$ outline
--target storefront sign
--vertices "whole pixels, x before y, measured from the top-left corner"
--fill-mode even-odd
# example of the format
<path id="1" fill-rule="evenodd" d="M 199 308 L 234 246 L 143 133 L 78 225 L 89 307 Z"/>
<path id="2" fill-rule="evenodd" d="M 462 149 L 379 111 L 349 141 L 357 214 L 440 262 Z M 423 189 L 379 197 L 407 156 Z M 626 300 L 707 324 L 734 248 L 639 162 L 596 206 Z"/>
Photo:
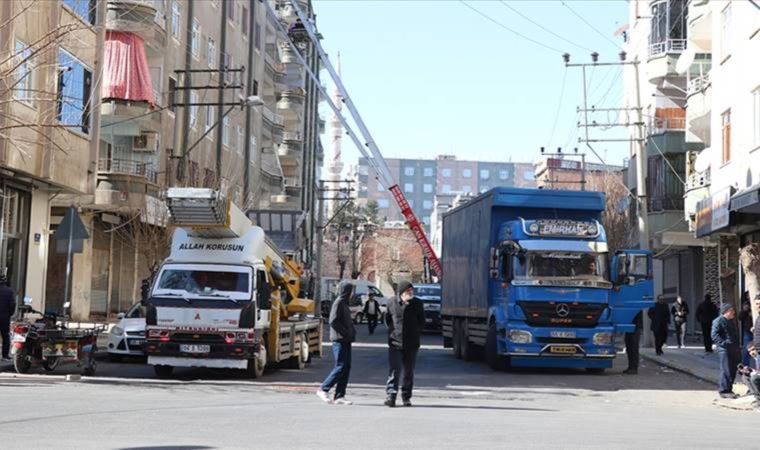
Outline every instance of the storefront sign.
<path id="1" fill-rule="evenodd" d="M 729 187 L 701 200 L 697 203 L 696 224 L 696 237 L 705 237 L 712 233 L 729 226 L 730 222 L 730 212 L 731 188 Z"/>

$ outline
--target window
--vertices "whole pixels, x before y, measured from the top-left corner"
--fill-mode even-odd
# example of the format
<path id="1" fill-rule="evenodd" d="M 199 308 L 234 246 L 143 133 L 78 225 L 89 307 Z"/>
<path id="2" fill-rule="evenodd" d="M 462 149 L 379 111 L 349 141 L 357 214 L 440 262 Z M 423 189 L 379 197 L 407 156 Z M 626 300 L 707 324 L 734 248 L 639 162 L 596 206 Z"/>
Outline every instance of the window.
<path id="1" fill-rule="evenodd" d="M 451 186 L 447 184 L 444 184 L 442 187 L 442 192 L 445 193 L 450 193 L 451 191 Z"/>
<path id="2" fill-rule="evenodd" d="M 408 203 L 410 208 L 413 208 L 414 206 L 414 201 L 410 199 L 406 202 Z"/>
<path id="3" fill-rule="evenodd" d="M 32 97 L 32 81 L 31 50 L 23 41 L 15 40 L 15 56 L 17 59 L 17 66 L 15 76 L 14 97 L 27 103 L 31 103 Z"/>
<path id="4" fill-rule="evenodd" d="M 234 0 L 226 0 L 228 4 L 227 5 L 227 16 L 228 20 L 234 22 L 235 18 L 235 14 L 236 4 Z"/>
<path id="5" fill-rule="evenodd" d="M 244 142 L 244 134 L 243 127 L 241 126 L 237 126 L 237 151 L 242 154 L 243 150 Z"/>
<path id="6" fill-rule="evenodd" d="M 471 193 L 472 190 L 470 185 L 463 185 L 462 188 L 462 192 L 467 193 Z"/>
<path id="7" fill-rule="evenodd" d="M 429 167 L 425 167 L 427 168 L 424 168 L 424 175 L 425 177 L 429 177 L 433 176 L 433 168 Z"/>
<path id="8" fill-rule="evenodd" d="M 441 175 L 446 178 L 451 177 L 452 172 L 450 168 L 445 168 L 441 170 Z"/>
<path id="9" fill-rule="evenodd" d="M 194 17 L 192 24 L 192 30 L 191 51 L 193 56 L 197 59 L 199 55 L 201 34 L 201 29 L 199 21 Z"/>
<path id="10" fill-rule="evenodd" d="M 189 106 L 190 123 L 193 128 L 195 128 L 197 121 L 198 107 L 197 102 L 198 104 L 198 94 L 195 92 L 190 92 L 190 100 L 191 106 Z"/>
<path id="11" fill-rule="evenodd" d="M 423 192 L 426 193 L 431 193 L 433 192 L 433 188 L 432 184 L 424 184 L 423 187 Z"/>
<path id="12" fill-rule="evenodd" d="M 466 178 L 470 178 L 472 174 L 470 169 L 463 169 L 462 172 L 462 177 Z"/>
<path id="13" fill-rule="evenodd" d="M 254 25 L 254 45 L 256 49 L 261 50 L 261 28 L 257 21 Z"/>
<path id="14" fill-rule="evenodd" d="M 377 202 L 378 208 L 385 209 L 389 207 L 389 200 L 387 199 L 378 199 Z"/>
<path id="15" fill-rule="evenodd" d="M 205 114 L 205 124 L 204 131 L 207 132 L 213 127 L 215 119 L 214 115 L 214 106 L 208 105 L 204 108 L 206 109 Z M 208 133 L 205 137 L 212 140 L 212 133 Z"/>
<path id="16" fill-rule="evenodd" d="M 225 69 L 233 69 L 233 59 L 231 55 L 227 52 L 223 52 L 222 55 Z M 226 83 L 230 84 L 233 80 L 233 73 L 231 72 L 225 71 L 224 75 L 224 79 Z"/>
<path id="17" fill-rule="evenodd" d="M 405 192 L 410 193 L 414 192 L 414 185 L 411 183 L 405 183 L 404 186 L 404 190 Z"/>
<path id="18" fill-rule="evenodd" d="M 753 108 L 753 141 L 754 147 L 760 146 L 760 86 L 752 92 Z"/>
<path id="19" fill-rule="evenodd" d="M 481 179 L 486 180 L 490 178 L 490 171 L 486 169 L 482 169 L 484 170 L 480 170 L 480 177 Z"/>
<path id="20" fill-rule="evenodd" d="M 428 210 L 432 209 L 433 203 L 432 205 L 432 201 L 428 200 L 424 200 L 423 203 L 423 208 L 427 210 Z"/>
<path id="21" fill-rule="evenodd" d="M 523 179 L 527 181 L 534 181 L 535 175 L 534 171 L 530 170 L 527 170 L 523 172 Z"/>
<path id="22" fill-rule="evenodd" d="M 722 59 L 727 58 L 730 54 L 731 35 L 730 31 L 731 23 L 731 5 L 730 3 L 721 11 L 720 22 L 721 29 L 720 32 L 720 54 Z"/>
<path id="23" fill-rule="evenodd" d="M 385 189 L 379 181 L 377 184 L 377 190 L 378 192 L 382 192 L 386 190 Z"/>
<path id="24" fill-rule="evenodd" d="M 171 23 L 171 34 L 175 39 L 180 39 L 181 28 L 180 24 L 181 18 L 181 7 L 178 0 L 172 0 Z"/>
<path id="25" fill-rule="evenodd" d="M 169 89 L 168 96 L 168 108 L 170 112 L 176 112 L 176 105 L 175 107 L 176 100 L 176 93 L 177 81 L 175 78 L 169 77 L 169 81 L 168 85 Z"/>
<path id="26" fill-rule="evenodd" d="M 95 24 L 95 19 L 96 6 L 93 0 L 63 0 L 63 4 L 74 13 L 90 24 Z"/>
<path id="27" fill-rule="evenodd" d="M 85 133 L 89 133 L 90 111 L 90 95 L 92 84 L 92 73 L 70 54 L 63 50 L 59 50 L 57 112 L 59 121 L 64 125 Z"/>
<path id="28" fill-rule="evenodd" d="M 253 83 L 253 87 L 252 91 L 253 95 L 258 95 L 258 81 L 254 80 Z"/>
<path id="29" fill-rule="evenodd" d="M 222 141 L 225 146 L 229 146 L 229 137 L 230 133 L 231 121 L 229 116 L 225 116 L 223 120 Z"/>
<path id="30" fill-rule="evenodd" d="M 407 176 L 414 176 L 415 171 L 413 167 L 406 167 L 404 170 L 404 174 Z"/>
<path id="31" fill-rule="evenodd" d="M 207 45 L 207 61 L 209 69 L 214 67 L 214 63 L 216 59 L 216 53 L 215 42 L 212 37 L 208 37 Z"/>
<path id="32" fill-rule="evenodd" d="M 241 25 L 243 37 L 247 39 L 248 35 L 248 28 L 249 24 L 248 9 L 246 6 L 242 6 L 241 11 Z"/>
<path id="33" fill-rule="evenodd" d="M 502 180 L 507 180 L 508 178 L 508 171 L 506 170 L 500 170 L 499 173 L 499 179 Z"/>
<path id="34" fill-rule="evenodd" d="M 725 112 L 722 115 L 722 163 L 725 164 L 731 161 L 731 111 L 730 109 Z"/>

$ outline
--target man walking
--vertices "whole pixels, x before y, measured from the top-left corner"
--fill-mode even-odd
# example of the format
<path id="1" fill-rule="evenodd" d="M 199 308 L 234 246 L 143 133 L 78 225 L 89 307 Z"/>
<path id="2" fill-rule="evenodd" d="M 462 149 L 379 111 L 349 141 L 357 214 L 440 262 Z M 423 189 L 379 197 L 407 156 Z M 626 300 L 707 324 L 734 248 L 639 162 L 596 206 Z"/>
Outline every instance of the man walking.
<path id="1" fill-rule="evenodd" d="M 4 275 L 0 277 L 0 339 L 2 339 L 2 359 L 6 361 L 10 359 L 9 355 L 10 349 L 10 321 L 15 312 L 16 307 L 15 298 L 15 294 L 8 284 L 7 278 Z"/>
<path id="2" fill-rule="evenodd" d="M 639 352 L 640 338 L 643 327 L 643 315 L 641 311 L 635 316 L 633 322 L 636 329 L 632 332 L 626 333 L 624 338 L 625 344 L 626 354 L 628 362 L 628 368 L 622 373 L 629 375 L 633 375 L 637 374 L 639 362 Z"/>
<path id="3" fill-rule="evenodd" d="M 678 295 L 676 303 L 671 307 L 671 312 L 674 322 L 678 348 L 682 348 L 685 344 L 684 339 L 685 338 L 686 324 L 689 312 L 688 306 L 680 295 Z"/>
<path id="4" fill-rule="evenodd" d="M 667 341 L 668 326 L 670 322 L 670 314 L 667 307 L 666 301 L 664 297 L 659 297 L 657 303 L 648 310 L 648 315 L 651 320 L 651 324 L 650 328 L 654 335 L 656 355 L 663 355 L 662 347 Z"/>
<path id="5" fill-rule="evenodd" d="M 702 303 L 698 307 L 696 313 L 696 319 L 701 325 L 704 348 L 706 353 L 712 353 L 713 342 L 711 338 L 711 333 L 712 323 L 718 315 L 718 310 L 716 306 L 712 301 L 710 294 L 706 294 Z"/>
<path id="6" fill-rule="evenodd" d="M 354 285 L 350 283 L 344 283 L 341 288 L 340 294 L 334 301 L 331 308 L 329 317 L 330 331 L 330 336 L 335 363 L 334 367 L 330 373 L 325 379 L 316 394 L 321 399 L 327 403 L 350 405 L 351 401 L 345 399 L 345 395 L 351 367 L 351 344 L 355 339 L 355 330 L 349 306 L 349 302 L 354 292 Z M 329 392 L 335 385 L 335 393 L 333 399 L 329 398 Z"/>
<path id="7" fill-rule="evenodd" d="M 403 371 L 403 377 L 401 390 L 403 406 L 411 406 L 414 372 L 417 354 L 420 346 L 420 336 L 425 323 L 424 310 L 422 302 L 414 296 L 413 285 L 405 280 L 398 284 L 397 296 L 387 304 L 386 319 L 389 335 L 389 375 L 386 385 L 387 398 L 384 404 L 394 408 L 399 386 L 399 379 Z"/>
<path id="8" fill-rule="evenodd" d="M 734 306 L 729 304 L 723 304 L 720 309 L 720 316 L 713 321 L 711 333 L 712 340 L 715 344 L 718 351 L 720 360 L 719 393 L 722 398 L 737 398 L 733 391 L 733 385 L 737 370 L 737 366 L 741 359 L 741 351 L 739 341 L 739 334 L 737 326 L 735 322 L 736 312 Z"/>
<path id="9" fill-rule="evenodd" d="M 381 312 L 379 304 L 372 293 L 369 293 L 368 299 L 365 304 L 363 310 L 363 315 L 367 318 L 369 334 L 373 335 L 378 323 L 378 318 Z"/>

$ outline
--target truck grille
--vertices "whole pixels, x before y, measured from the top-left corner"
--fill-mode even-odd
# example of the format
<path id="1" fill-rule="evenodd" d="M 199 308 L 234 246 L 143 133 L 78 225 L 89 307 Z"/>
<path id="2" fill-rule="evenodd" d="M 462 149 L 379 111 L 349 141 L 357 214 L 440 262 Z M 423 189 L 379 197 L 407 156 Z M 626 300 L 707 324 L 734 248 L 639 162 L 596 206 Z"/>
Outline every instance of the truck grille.
<path id="1" fill-rule="evenodd" d="M 526 315 L 526 324 L 533 326 L 591 328 L 596 326 L 600 316 L 606 306 L 606 304 L 573 302 L 532 302 L 524 301 L 518 303 Z"/>

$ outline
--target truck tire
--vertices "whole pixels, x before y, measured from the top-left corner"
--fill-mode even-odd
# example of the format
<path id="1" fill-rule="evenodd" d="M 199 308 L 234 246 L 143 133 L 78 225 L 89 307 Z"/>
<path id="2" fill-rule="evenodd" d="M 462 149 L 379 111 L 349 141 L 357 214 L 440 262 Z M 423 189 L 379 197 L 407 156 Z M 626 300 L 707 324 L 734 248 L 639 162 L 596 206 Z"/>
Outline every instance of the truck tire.
<path id="1" fill-rule="evenodd" d="M 266 350 L 263 345 L 259 347 L 259 352 L 263 352 L 263 354 L 253 358 L 248 360 L 248 365 L 246 371 L 248 376 L 253 379 L 260 378 L 264 375 L 267 357 L 266 356 Z"/>
<path id="2" fill-rule="evenodd" d="M 489 326 L 486 339 L 485 354 L 485 358 L 488 364 L 493 370 L 500 371 L 506 370 L 509 366 L 509 362 L 508 358 L 498 354 L 497 335 L 497 329 L 496 325 L 493 321 Z"/>
<path id="3" fill-rule="evenodd" d="M 174 368 L 172 366 L 162 365 L 155 365 L 154 367 L 153 365 L 154 371 L 155 373 L 158 378 L 165 379 L 171 377 Z"/>
<path id="4" fill-rule="evenodd" d="M 459 320 L 455 318 L 452 322 L 452 347 L 455 358 L 460 359 L 462 358 L 462 342 L 459 330 L 460 330 Z"/>
<path id="5" fill-rule="evenodd" d="M 459 334 L 460 338 L 461 358 L 465 361 L 471 361 L 475 359 L 474 350 L 474 346 L 469 341 L 468 337 L 467 324 L 465 320 L 460 321 Z"/>

